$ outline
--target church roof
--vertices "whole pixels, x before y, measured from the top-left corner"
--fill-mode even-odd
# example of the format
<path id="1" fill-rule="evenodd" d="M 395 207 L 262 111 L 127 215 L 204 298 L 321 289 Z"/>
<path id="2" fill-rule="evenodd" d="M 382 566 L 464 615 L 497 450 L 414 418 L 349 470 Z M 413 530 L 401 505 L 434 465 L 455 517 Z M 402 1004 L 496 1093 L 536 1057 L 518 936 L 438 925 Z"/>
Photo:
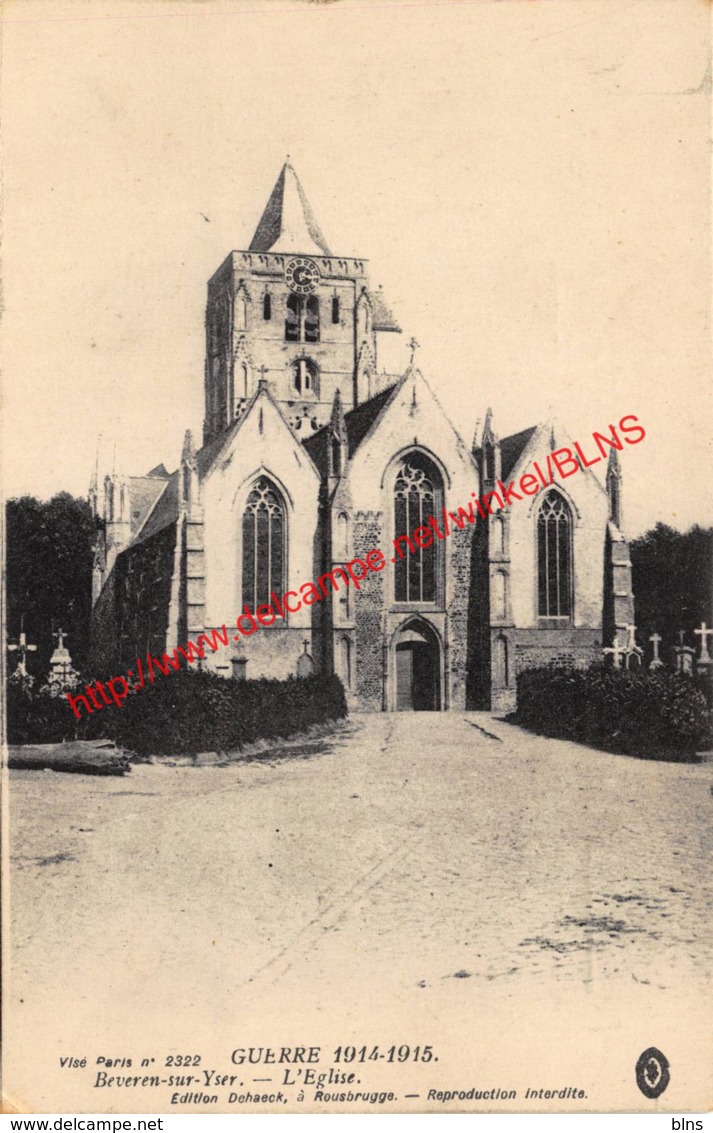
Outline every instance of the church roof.
<path id="1" fill-rule="evenodd" d="M 295 171 L 289 161 L 284 164 L 261 218 L 249 248 L 250 252 L 264 253 L 268 252 L 313 254 L 330 257 L 330 251 Z"/>
<path id="2" fill-rule="evenodd" d="M 163 491 L 138 534 L 135 543 L 143 542 L 178 519 L 178 498 L 179 472 L 175 471 L 167 480 L 159 480 L 153 481 L 163 489 Z"/>
<path id="3" fill-rule="evenodd" d="M 130 510 L 130 531 L 132 536 L 138 532 L 156 501 L 163 491 L 168 474 L 164 471 L 165 476 L 159 477 L 154 470 L 145 477 L 130 477 L 128 482 Z"/>
<path id="4" fill-rule="evenodd" d="M 502 479 L 504 480 L 510 475 L 526 446 L 536 431 L 537 425 L 501 439 L 501 465 Z"/>
<path id="5" fill-rule="evenodd" d="M 392 398 L 398 385 L 394 384 L 388 387 L 370 399 L 362 403 L 354 409 L 345 414 L 345 418 L 350 456 L 354 454 L 375 422 Z"/>
<path id="6" fill-rule="evenodd" d="M 387 331 L 401 333 L 401 328 L 398 324 L 392 312 L 385 302 L 380 288 L 376 291 L 368 291 L 369 300 L 372 308 L 372 321 L 373 329 L 378 332 Z"/>
<path id="7" fill-rule="evenodd" d="M 396 389 L 397 382 L 343 415 L 346 429 L 349 457 L 353 456 L 377 419 L 390 401 Z M 330 435 L 331 427 L 326 425 L 304 440 L 303 445 L 321 474 L 326 476 L 327 462 L 327 447 Z"/>

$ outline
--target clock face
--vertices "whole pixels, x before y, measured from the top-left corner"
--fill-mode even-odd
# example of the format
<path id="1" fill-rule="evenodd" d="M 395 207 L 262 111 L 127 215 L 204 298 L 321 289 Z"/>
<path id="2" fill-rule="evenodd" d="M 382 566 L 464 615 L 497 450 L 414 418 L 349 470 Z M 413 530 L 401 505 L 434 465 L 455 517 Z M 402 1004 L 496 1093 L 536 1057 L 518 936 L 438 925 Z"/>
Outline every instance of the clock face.
<path id="1" fill-rule="evenodd" d="M 313 293 L 317 288 L 320 278 L 320 273 L 317 265 L 311 258 L 297 257 L 292 259 L 287 263 L 285 273 L 287 284 L 292 291 L 301 295 L 307 295 Z"/>

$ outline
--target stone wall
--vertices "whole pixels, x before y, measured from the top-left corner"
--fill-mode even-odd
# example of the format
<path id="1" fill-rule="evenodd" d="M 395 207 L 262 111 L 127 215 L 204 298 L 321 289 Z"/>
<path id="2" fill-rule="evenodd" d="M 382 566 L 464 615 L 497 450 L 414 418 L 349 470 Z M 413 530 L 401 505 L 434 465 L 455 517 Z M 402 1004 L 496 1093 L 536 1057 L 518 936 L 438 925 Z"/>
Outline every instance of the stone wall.
<path id="1" fill-rule="evenodd" d="M 352 594 L 354 613 L 357 628 L 356 637 L 356 692 L 360 709 L 376 711 L 383 709 L 384 688 L 383 653 L 385 590 L 387 566 L 383 572 L 370 574 L 360 589 Z M 370 551 L 383 546 L 383 515 L 375 512 L 357 512 L 352 526 L 352 539 L 353 557 L 364 559 Z"/>

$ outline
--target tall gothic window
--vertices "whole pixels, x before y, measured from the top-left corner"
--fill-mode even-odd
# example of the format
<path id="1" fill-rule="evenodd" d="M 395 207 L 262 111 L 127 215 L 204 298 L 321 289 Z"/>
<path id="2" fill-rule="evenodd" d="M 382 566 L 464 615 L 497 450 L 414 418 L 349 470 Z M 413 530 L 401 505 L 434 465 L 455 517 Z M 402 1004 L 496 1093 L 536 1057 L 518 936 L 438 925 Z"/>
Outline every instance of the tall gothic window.
<path id="1" fill-rule="evenodd" d="M 395 600 L 401 602 L 423 603 L 437 601 L 441 545 L 434 531 L 431 546 L 419 547 L 414 537 L 417 528 L 427 526 L 430 516 L 440 516 L 443 494 L 441 477 L 435 465 L 422 453 L 411 453 L 404 459 L 397 472 L 394 489 L 394 537 L 408 536 L 410 544 L 404 539 L 397 545 L 404 557 L 396 557 L 395 570 Z"/>
<path id="2" fill-rule="evenodd" d="M 337 325 L 340 321 L 340 302 L 338 296 L 333 296 L 331 306 L 332 323 Z"/>
<path id="3" fill-rule="evenodd" d="M 571 511 L 563 497 L 556 491 L 550 491 L 544 498 L 539 512 L 537 528 L 538 554 L 538 611 L 540 617 L 560 618 L 571 617 L 573 600 L 572 523 Z"/>
<path id="4" fill-rule="evenodd" d="M 271 591 L 275 591 L 278 595 L 284 591 L 286 523 L 285 507 L 279 492 L 269 479 L 261 477 L 250 492 L 242 519 L 243 551 L 243 569 L 242 574 L 243 604 L 247 604 L 253 612 L 260 605 L 269 603 Z"/>
<path id="5" fill-rule="evenodd" d="M 272 314 L 271 296 L 269 292 L 266 292 L 263 297 L 263 319 L 267 321 L 271 320 Z"/>

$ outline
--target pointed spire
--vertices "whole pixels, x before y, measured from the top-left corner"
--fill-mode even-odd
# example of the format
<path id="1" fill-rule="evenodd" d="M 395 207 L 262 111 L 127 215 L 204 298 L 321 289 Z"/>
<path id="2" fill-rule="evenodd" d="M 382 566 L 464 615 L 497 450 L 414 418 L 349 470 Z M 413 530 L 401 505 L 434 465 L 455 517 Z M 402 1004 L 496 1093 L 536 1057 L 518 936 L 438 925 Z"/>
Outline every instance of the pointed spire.
<path id="1" fill-rule="evenodd" d="M 620 530 L 622 526 L 622 479 L 617 450 L 613 446 L 609 451 L 606 475 L 606 488 L 609 499 L 609 518 Z"/>
<path id="2" fill-rule="evenodd" d="M 261 218 L 249 248 L 251 252 L 274 252 L 310 254 L 329 257 L 331 253 L 298 178 L 288 159 L 283 166 Z"/>
<path id="3" fill-rule="evenodd" d="M 99 478 L 99 449 L 101 437 L 101 433 L 97 437 L 97 443 L 94 468 L 90 482 L 90 494 L 94 494 L 96 496 L 98 490 Z"/>
<path id="4" fill-rule="evenodd" d="M 195 460 L 195 447 L 192 435 L 192 431 L 189 428 L 185 433 L 184 441 L 181 458 L 181 463 L 192 462 Z"/>
<path id="5" fill-rule="evenodd" d="M 346 426 L 340 388 L 337 388 L 334 395 L 331 417 L 331 426 L 336 437 L 342 438 L 346 436 Z"/>

